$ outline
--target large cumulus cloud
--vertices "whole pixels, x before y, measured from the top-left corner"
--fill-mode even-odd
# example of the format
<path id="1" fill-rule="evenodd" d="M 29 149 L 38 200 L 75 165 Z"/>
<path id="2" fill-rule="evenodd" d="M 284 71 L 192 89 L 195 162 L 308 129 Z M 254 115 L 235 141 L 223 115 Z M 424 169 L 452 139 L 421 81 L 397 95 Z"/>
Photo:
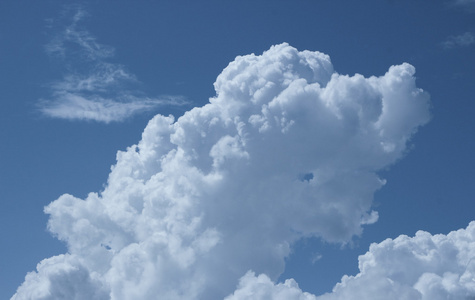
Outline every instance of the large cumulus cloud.
<path id="1" fill-rule="evenodd" d="M 140 142 L 117 154 L 117 163 L 112 169 L 105 189 L 99 193 L 92 193 L 84 200 L 65 194 L 44 209 L 50 215 L 48 229 L 68 245 L 68 254 L 61 258 L 53 257 L 40 264 L 37 271 L 29 274 L 13 299 L 55 299 L 54 277 L 60 273 L 63 281 L 74 287 L 81 284 L 100 299 L 218 299 L 230 294 L 242 276 L 251 270 L 274 280 L 281 274 L 292 244 L 301 237 L 315 236 L 331 242 L 347 242 L 354 236 L 362 233 L 362 226 L 376 222 L 378 215 L 372 208 L 373 193 L 385 183 L 376 172 L 401 158 L 411 137 L 419 127 L 429 120 L 428 95 L 415 85 L 414 68 L 408 64 L 390 67 L 387 73 L 379 77 L 348 76 L 336 73 L 328 56 L 319 52 L 299 51 L 285 43 L 272 47 L 261 55 L 239 56 L 225 68 L 215 82 L 216 96 L 205 106 L 192 109 L 176 120 L 171 116 L 156 115 L 145 128 Z M 35 289 L 43 289 L 45 297 L 30 297 Z M 68 298 L 74 300 L 74 288 Z M 284 283 L 296 289 L 291 281 Z"/>
<path id="2" fill-rule="evenodd" d="M 475 299 L 475 222 L 471 222 L 467 228 L 451 232 L 447 235 L 440 234 L 434 235 L 424 231 L 419 231 L 413 238 L 403 235 L 393 240 L 388 239 L 378 244 L 372 244 L 366 254 L 359 257 L 359 265 L 360 273 L 355 276 L 344 276 L 340 282 L 334 288 L 332 292 L 318 297 L 302 292 L 294 280 L 288 280 L 284 283 L 275 284 L 264 274 L 257 276 L 253 273 L 248 273 L 241 278 L 238 289 L 225 300 L 264 299 L 307 300 L 350 300 L 354 299 L 399 300 L 437 300 L 447 299 L 460 300 Z"/>

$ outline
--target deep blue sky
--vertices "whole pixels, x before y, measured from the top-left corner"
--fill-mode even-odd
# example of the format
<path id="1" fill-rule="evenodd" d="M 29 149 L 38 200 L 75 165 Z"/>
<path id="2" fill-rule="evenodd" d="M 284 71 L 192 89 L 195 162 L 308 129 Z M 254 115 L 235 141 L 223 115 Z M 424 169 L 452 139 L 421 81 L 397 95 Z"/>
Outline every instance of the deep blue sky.
<path id="1" fill-rule="evenodd" d="M 67 11 L 76 4 L 72 1 L 3 1 L 0 5 L 0 235 L 3 245 L 0 250 L 0 299 L 8 299 L 22 282 L 27 272 L 32 271 L 41 259 L 65 252 L 65 247 L 46 231 L 47 216 L 43 214 L 43 207 L 66 192 L 84 198 L 89 192 L 101 190 L 115 158 L 116 152 L 138 142 L 148 120 L 156 113 L 180 115 L 194 106 L 202 106 L 214 95 L 213 82 L 224 67 L 238 55 L 261 53 L 272 45 L 286 42 L 300 50 L 320 51 L 330 55 L 336 71 L 343 74 L 383 75 L 391 65 L 407 62 L 416 67 L 417 85 L 431 94 L 433 120 L 418 132 L 406 157 L 380 174 L 388 182 L 375 196 L 375 202 L 380 218 L 377 223 L 366 227 L 362 237 L 354 239 L 354 245 L 341 249 L 339 245 L 329 245 L 312 239 L 298 243 L 281 278 L 295 278 L 303 290 L 319 294 L 329 291 L 343 274 L 355 274 L 357 270 L 357 256 L 366 252 L 370 243 L 404 234 L 412 235 L 420 229 L 435 233 L 445 233 L 465 226 L 474 219 L 475 169 L 475 41 L 475 15 L 470 5 L 457 5 L 448 0 L 433 1 L 413 0 L 387 1 L 376 0 L 362 1 L 221 1 L 200 1 L 120 1 L 82 2 L 82 8 L 90 14 L 80 22 L 100 43 L 115 48 L 115 54 L 110 61 L 121 65 L 138 79 L 137 88 L 149 95 L 174 95 L 183 97 L 189 101 L 188 105 L 176 107 L 162 106 L 120 122 L 105 124 L 92 121 L 72 121 L 47 117 L 38 111 L 38 101 L 51 96 L 50 84 L 60 79 L 73 67 L 82 66 L 80 61 L 70 61 L 71 65 L 46 53 L 45 46 L 72 21 Z M 322 258 L 312 264 L 312 255 L 322 254 Z M 473 37 L 462 42 L 458 37 Z"/>

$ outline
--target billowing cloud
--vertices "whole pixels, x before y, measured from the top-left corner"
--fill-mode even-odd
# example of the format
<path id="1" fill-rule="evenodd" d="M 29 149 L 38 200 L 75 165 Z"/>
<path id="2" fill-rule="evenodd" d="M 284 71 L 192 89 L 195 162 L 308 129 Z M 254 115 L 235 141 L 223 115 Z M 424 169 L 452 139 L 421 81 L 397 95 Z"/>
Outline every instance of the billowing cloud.
<path id="1" fill-rule="evenodd" d="M 253 271 L 248 271 L 240 280 L 237 290 L 231 295 L 225 298 L 224 300 L 264 300 L 268 299 L 277 300 L 317 300 L 316 296 L 306 292 L 303 292 L 299 287 L 296 281 L 292 279 L 287 279 L 284 283 L 274 284 L 269 277 L 262 273 L 257 277 Z"/>
<path id="2" fill-rule="evenodd" d="M 122 121 L 140 112 L 153 109 L 161 105 L 182 105 L 186 103 L 183 97 L 173 96 L 149 97 L 131 87 L 138 83 L 134 75 L 129 73 L 122 65 L 107 62 L 107 59 L 113 57 L 115 49 L 97 42 L 94 36 L 86 30 L 81 28 L 80 23 L 88 14 L 79 7 L 73 7 L 74 15 L 71 23 L 46 46 L 46 52 L 54 57 L 61 59 L 67 67 L 67 73 L 62 79 L 51 84 L 51 96 L 38 102 L 39 110 L 44 114 L 50 117 L 72 120 L 90 120 L 107 123 L 115 121 Z"/>
<path id="3" fill-rule="evenodd" d="M 109 299 L 109 292 L 102 281 L 97 276 L 98 274 L 92 273 L 84 267 L 76 256 L 69 255 L 61 255 L 46 259 L 39 263 L 37 267 L 37 272 L 32 272 L 27 275 L 25 279 L 28 284 L 21 287 L 21 293 L 12 298 L 16 299 L 89 299 L 94 300 Z"/>
<path id="4" fill-rule="evenodd" d="M 378 215 L 372 208 L 373 193 L 384 185 L 384 180 L 378 177 L 377 171 L 394 163 L 405 154 L 407 143 L 418 128 L 429 120 L 429 95 L 415 86 L 414 67 L 406 63 L 391 67 L 383 76 L 366 78 L 358 74 L 352 76 L 336 74 L 328 56 L 319 52 L 299 51 L 286 43 L 272 47 L 261 55 L 239 56 L 224 69 L 215 82 L 216 96 L 205 106 L 192 109 L 176 120 L 171 116 L 156 115 L 148 124 L 139 143 L 118 154 L 104 190 L 82 199 L 66 194 L 46 207 L 45 212 L 50 215 L 48 229 L 68 246 L 68 254 L 43 261 L 26 279 L 12 300 L 27 299 L 34 289 L 41 289 L 46 297 L 37 299 L 55 299 L 57 289 L 54 282 L 56 274 L 61 274 L 63 285 L 72 287 L 61 297 L 74 299 L 74 291 L 81 285 L 99 299 L 171 299 L 219 299 L 233 293 L 242 275 L 241 283 L 243 287 L 257 274 L 266 274 L 260 277 L 263 285 L 268 285 L 281 274 L 293 243 L 303 237 L 315 236 L 330 242 L 346 243 L 362 232 L 363 226 L 377 221 Z M 289 287 L 291 295 L 300 292 L 295 283 L 291 280 L 277 286 L 284 290 Z"/>
<path id="5" fill-rule="evenodd" d="M 442 43 L 442 46 L 446 49 L 450 49 L 458 47 L 463 47 L 471 45 L 475 43 L 475 36 L 473 33 L 469 32 L 465 32 L 464 34 L 453 36 L 448 37 L 447 40 Z"/>
<path id="6" fill-rule="evenodd" d="M 360 273 L 355 276 L 344 276 L 341 282 L 336 285 L 332 292 L 318 297 L 301 291 L 295 281 L 289 279 L 285 283 L 275 284 L 264 274 L 257 276 L 251 272 L 241 278 L 238 289 L 225 300 L 275 299 L 298 300 L 306 299 L 310 300 L 348 300 L 357 299 L 412 300 L 475 299 L 475 222 L 471 222 L 467 228 L 451 232 L 447 235 L 440 234 L 434 235 L 424 231 L 419 231 L 413 238 L 402 235 L 393 240 L 388 239 L 378 244 L 372 244 L 366 254 L 359 257 L 359 265 Z"/>

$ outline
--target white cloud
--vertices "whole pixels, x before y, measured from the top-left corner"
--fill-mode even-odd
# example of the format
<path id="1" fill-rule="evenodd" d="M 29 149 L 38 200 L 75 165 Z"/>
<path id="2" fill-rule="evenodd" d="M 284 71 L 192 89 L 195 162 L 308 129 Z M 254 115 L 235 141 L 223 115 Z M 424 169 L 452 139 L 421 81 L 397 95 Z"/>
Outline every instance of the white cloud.
<path id="1" fill-rule="evenodd" d="M 57 55 L 64 58 L 71 55 L 80 56 L 81 58 L 94 61 L 112 57 L 115 51 L 113 47 L 101 44 L 97 42 L 95 37 L 91 33 L 80 26 L 81 21 L 88 17 L 88 13 L 79 5 L 74 5 L 70 6 L 67 6 L 63 13 L 65 18 L 69 18 L 72 12 L 71 24 L 69 25 L 49 43 L 45 47 L 46 52 L 53 55 Z M 55 22 L 51 19 L 46 21 L 50 27 L 54 27 L 51 25 Z"/>
<path id="2" fill-rule="evenodd" d="M 372 244 L 368 252 L 359 258 L 359 265 L 360 273 L 355 276 L 345 276 L 339 284 L 334 287 L 333 294 L 321 299 L 364 299 L 366 295 L 372 295 L 373 299 L 418 299 L 427 300 L 450 299 L 473 299 L 475 295 L 475 242 L 475 222 L 471 222 L 467 228 L 451 232 L 447 235 L 433 235 L 423 231 L 418 231 L 414 237 L 400 236 L 394 240 L 388 239 L 378 244 Z M 365 289 L 366 283 L 371 283 L 372 290 Z"/>
<path id="3" fill-rule="evenodd" d="M 119 99 L 113 100 L 94 95 L 87 98 L 79 94 L 71 93 L 63 91 L 54 94 L 60 101 L 53 102 L 46 101 L 40 102 L 41 111 L 51 117 L 73 120 L 90 120 L 107 123 L 124 120 L 137 113 L 152 109 L 158 105 L 169 105 L 174 103 L 178 104 L 185 103 L 180 97 L 171 97 L 159 99 L 137 98 L 130 95 L 122 96 L 123 102 L 116 101 Z"/>
<path id="4" fill-rule="evenodd" d="M 323 256 L 322 255 L 318 253 L 314 253 L 311 258 L 311 263 L 314 264 L 321 259 L 322 259 Z"/>
<path id="5" fill-rule="evenodd" d="M 108 291 L 99 278 L 96 273 L 90 272 L 83 266 L 78 258 L 72 255 L 60 255 L 41 261 L 37 267 L 37 272 L 29 272 L 24 280 L 30 284 L 19 287 L 17 295 L 13 298 L 17 300 L 42 299 L 81 299 L 102 300 L 109 299 Z"/>
<path id="6" fill-rule="evenodd" d="M 259 55 L 239 56 L 225 68 L 215 82 L 216 95 L 206 106 L 193 108 L 178 119 L 157 115 L 148 124 L 139 143 L 118 154 L 104 191 L 91 194 L 84 200 L 65 194 L 44 209 L 50 216 L 47 228 L 68 246 L 69 255 L 78 259 L 91 278 L 101 283 L 84 284 L 84 288 L 107 288 L 111 299 L 152 299 L 159 295 L 163 299 L 219 299 L 231 294 L 240 278 L 250 270 L 268 277 L 262 284 L 267 285 L 281 274 L 293 243 L 303 237 L 315 236 L 331 242 L 348 243 L 353 236 L 361 234 L 363 225 L 376 222 L 378 215 L 372 208 L 373 193 L 385 183 L 375 172 L 392 164 L 405 154 L 408 141 L 418 128 L 429 120 L 429 96 L 415 86 L 414 67 L 408 64 L 392 66 L 384 76 L 366 78 L 360 75 L 348 76 L 335 73 L 329 57 L 319 52 L 301 51 L 282 43 Z M 38 276 L 46 290 L 53 277 L 45 269 L 57 267 L 53 264 L 27 277 L 14 299 L 24 299 L 24 292 L 33 289 Z M 63 281 L 76 281 L 74 272 L 63 271 Z M 300 291 L 292 280 L 281 287 L 292 287 L 292 294 Z"/>
<path id="7" fill-rule="evenodd" d="M 303 292 L 299 287 L 295 280 L 291 279 L 286 280 L 284 283 L 275 284 L 264 274 L 257 276 L 252 272 L 249 272 L 241 278 L 238 288 L 233 294 L 225 298 L 225 300 L 265 300 L 269 299 L 276 300 L 317 300 L 317 297 L 309 293 Z"/>
<path id="8" fill-rule="evenodd" d="M 427 232 L 419 231 L 413 238 L 403 235 L 393 240 L 388 239 L 378 244 L 372 244 L 366 254 L 359 257 L 359 265 L 360 273 L 355 276 L 344 276 L 341 282 L 336 285 L 332 292 L 318 297 L 302 292 L 291 278 L 283 284 L 275 284 L 265 275 L 256 276 L 251 272 L 241 278 L 238 289 L 225 300 L 264 299 L 278 299 L 295 300 L 299 299 L 326 300 L 378 299 L 385 300 L 412 300 L 475 299 L 475 222 L 471 222 L 467 228 L 451 232 L 447 235 L 432 235 Z"/>
<path id="9" fill-rule="evenodd" d="M 41 112 L 50 117 L 72 120 L 90 120 L 107 123 L 117 121 L 122 121 L 140 112 L 153 109 L 161 105 L 182 105 L 186 103 L 183 98 L 178 96 L 168 97 L 164 96 L 158 97 L 148 97 L 130 87 L 138 82 L 134 75 L 129 73 L 122 65 L 110 63 L 105 60 L 114 55 L 114 48 L 98 43 L 94 37 L 86 30 L 80 28 L 79 22 L 87 15 L 85 11 L 75 6 L 75 13 L 72 19 L 72 23 L 46 46 L 47 53 L 63 60 L 67 66 L 68 72 L 62 79 L 51 84 L 51 96 L 47 99 L 40 99 L 38 105 Z"/>
<path id="10" fill-rule="evenodd" d="M 470 32 L 464 32 L 466 33 L 456 36 L 451 36 L 447 38 L 447 40 L 442 43 L 442 45 L 445 49 L 449 49 L 459 47 L 463 47 L 471 45 L 475 43 L 475 35 Z"/>

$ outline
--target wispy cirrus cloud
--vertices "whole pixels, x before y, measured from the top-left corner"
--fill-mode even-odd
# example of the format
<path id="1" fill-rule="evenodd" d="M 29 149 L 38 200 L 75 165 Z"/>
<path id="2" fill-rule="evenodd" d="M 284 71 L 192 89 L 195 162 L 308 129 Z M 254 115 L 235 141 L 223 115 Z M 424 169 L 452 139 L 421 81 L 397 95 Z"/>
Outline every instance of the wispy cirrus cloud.
<path id="1" fill-rule="evenodd" d="M 80 22 L 88 16 L 88 14 L 85 10 L 78 6 L 75 6 L 65 10 L 64 17 L 68 18 L 71 11 L 75 14 L 71 18 L 71 23 L 50 41 L 45 47 L 46 52 L 53 55 L 58 55 L 64 57 L 68 54 L 66 53 L 74 50 L 70 47 L 74 44 L 77 48 L 76 49 L 81 56 L 89 60 L 98 60 L 110 57 L 114 55 L 115 50 L 113 47 L 101 44 L 97 42 L 95 37 L 91 33 L 80 26 Z"/>
<path id="2" fill-rule="evenodd" d="M 473 33 L 469 32 L 465 32 L 465 33 L 458 35 L 454 36 L 450 36 L 442 43 L 442 47 L 445 49 L 450 49 L 459 47 L 463 47 L 471 45 L 475 43 L 475 36 Z"/>
<path id="3" fill-rule="evenodd" d="M 460 5 L 469 5 L 473 4 L 471 5 L 475 4 L 475 0 L 455 0 L 455 4 Z"/>
<path id="4" fill-rule="evenodd" d="M 145 95 L 133 86 L 140 84 L 136 77 L 127 71 L 123 65 L 107 61 L 114 56 L 115 48 L 98 43 L 96 39 L 91 33 L 80 26 L 80 22 L 88 15 L 81 7 L 74 7 L 74 15 L 70 24 L 52 39 L 45 47 L 47 53 L 57 59 L 63 60 L 67 71 L 63 78 L 50 84 L 51 95 L 46 99 L 40 99 L 38 103 L 39 110 L 44 114 L 50 117 L 72 120 L 91 120 L 105 123 L 122 121 L 138 113 L 166 105 L 182 105 L 186 103 L 183 96 L 168 96 L 150 97 Z"/>
<path id="5" fill-rule="evenodd" d="M 452 5 L 455 6 L 461 7 L 465 9 L 469 12 L 475 12 L 475 0 L 454 0 L 453 2 L 452 0 Z"/>
<path id="6" fill-rule="evenodd" d="M 74 120 L 90 120 L 107 123 L 118 121 L 122 121 L 130 117 L 135 114 L 152 109 L 159 105 L 181 105 L 186 102 L 180 97 L 174 96 L 165 96 L 159 99 L 151 98 L 139 98 L 129 95 L 121 101 L 114 100 L 97 96 L 84 97 L 79 93 L 74 93 L 63 91 L 55 94 L 57 100 L 53 101 L 44 100 L 40 102 L 41 111 L 45 114 L 51 117 Z"/>

